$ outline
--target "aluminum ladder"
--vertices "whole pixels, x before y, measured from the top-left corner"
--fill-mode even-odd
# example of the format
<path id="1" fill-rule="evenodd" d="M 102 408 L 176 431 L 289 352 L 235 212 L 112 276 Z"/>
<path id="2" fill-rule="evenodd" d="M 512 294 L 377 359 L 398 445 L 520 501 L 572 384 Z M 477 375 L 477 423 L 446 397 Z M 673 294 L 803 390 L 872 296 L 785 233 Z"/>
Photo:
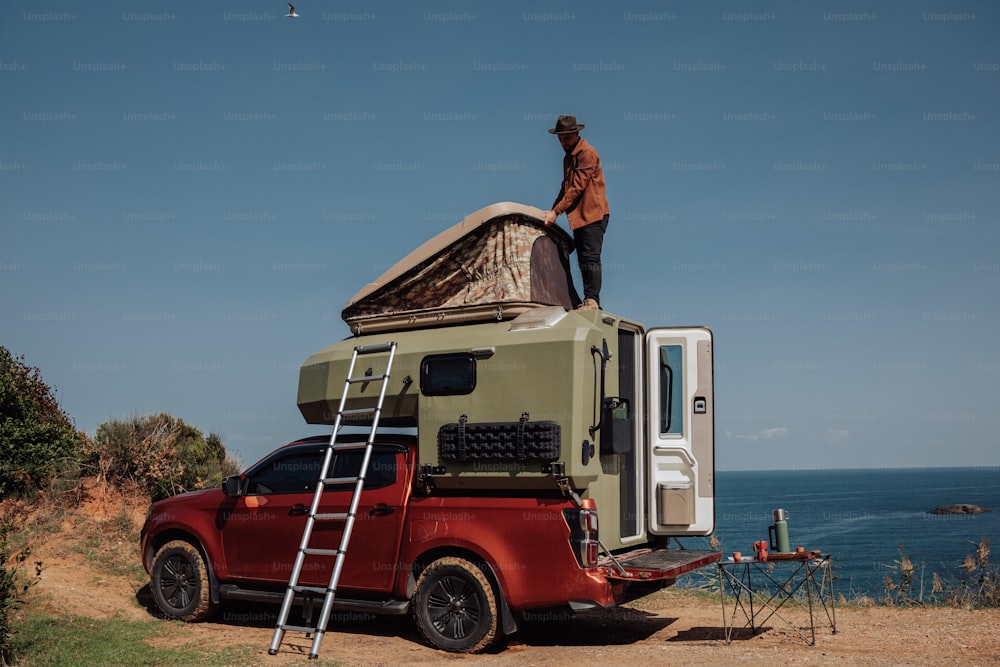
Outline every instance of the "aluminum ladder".
<path id="1" fill-rule="evenodd" d="M 325 453 L 313 499 L 306 521 L 297 554 L 268 651 L 269 655 L 275 655 L 287 630 L 301 631 L 314 634 L 309 656 L 312 660 L 318 658 L 320 646 L 330 617 L 363 489 L 396 349 L 396 342 L 355 346 L 330 440 Z M 318 622 L 315 627 L 291 625 L 287 623 L 296 595 L 323 594 L 324 598 Z M 305 559 L 309 555 L 336 557 L 327 588 L 298 584 Z M 319 511 L 324 491 L 328 485 L 355 483 L 349 509 L 346 513 L 323 513 Z M 309 547 L 314 526 L 317 521 L 344 521 L 344 528 L 338 549 L 322 549 Z M 371 429 L 366 442 L 337 444 L 337 437 L 343 417 L 357 417 L 371 414 Z M 381 382 L 376 407 L 350 410 L 344 409 L 352 384 Z M 364 449 L 358 477 L 329 477 L 330 468 L 336 452 Z M 359 356 L 389 352 L 385 374 L 354 376 L 354 369 Z"/>

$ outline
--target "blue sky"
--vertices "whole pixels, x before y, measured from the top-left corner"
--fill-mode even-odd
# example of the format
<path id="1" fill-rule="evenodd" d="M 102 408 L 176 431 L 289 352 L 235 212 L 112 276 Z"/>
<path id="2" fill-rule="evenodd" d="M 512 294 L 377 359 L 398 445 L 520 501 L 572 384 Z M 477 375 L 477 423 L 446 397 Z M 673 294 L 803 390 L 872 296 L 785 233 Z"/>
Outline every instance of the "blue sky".
<path id="1" fill-rule="evenodd" d="M 1000 139 L 1000 7 L 991 2 L 510 2 L 301 2 L 298 19 L 286 19 L 284 2 L 58 2 L 6 3 L 0 21 L 0 119 L 0 342 L 41 370 L 80 429 L 92 433 L 105 420 L 165 410 L 222 439 L 246 464 L 292 438 L 321 431 L 303 423 L 295 404 L 298 366 L 309 354 L 349 334 L 339 315 L 349 296 L 423 241 L 486 204 L 510 200 L 548 208 L 558 190 L 562 150 L 546 131 L 561 113 L 576 114 L 605 165 L 612 219 L 605 245 L 604 308 L 650 325 L 708 325 L 716 335 L 717 466 L 721 469 L 999 465 Z"/>

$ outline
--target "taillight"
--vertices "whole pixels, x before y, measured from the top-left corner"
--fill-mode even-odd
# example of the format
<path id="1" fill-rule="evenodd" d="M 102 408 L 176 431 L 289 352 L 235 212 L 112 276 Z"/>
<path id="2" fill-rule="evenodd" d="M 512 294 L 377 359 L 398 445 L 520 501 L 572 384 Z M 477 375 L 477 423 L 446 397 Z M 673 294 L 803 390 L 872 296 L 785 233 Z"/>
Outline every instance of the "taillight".
<path id="1" fill-rule="evenodd" d="M 581 545 L 584 558 L 584 566 L 589 568 L 596 566 L 599 552 L 598 519 L 597 509 L 584 509 L 580 511 L 580 521 L 584 534 L 584 538 Z"/>
<path id="2" fill-rule="evenodd" d="M 587 552 L 586 553 L 587 563 L 586 567 L 590 568 L 596 566 L 599 554 L 599 546 L 597 540 L 593 540 L 586 543 Z"/>
<path id="3" fill-rule="evenodd" d="M 570 529 L 570 542 L 579 565 L 585 568 L 591 568 L 596 566 L 599 554 L 598 518 L 597 510 L 592 508 L 564 510 L 564 516 Z"/>

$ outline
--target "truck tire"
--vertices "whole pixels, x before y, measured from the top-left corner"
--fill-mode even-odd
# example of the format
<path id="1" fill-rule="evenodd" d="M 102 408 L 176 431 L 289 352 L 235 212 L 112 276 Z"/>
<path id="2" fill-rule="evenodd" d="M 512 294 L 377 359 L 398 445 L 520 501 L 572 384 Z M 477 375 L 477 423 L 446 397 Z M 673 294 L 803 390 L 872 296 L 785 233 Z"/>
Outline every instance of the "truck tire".
<path id="1" fill-rule="evenodd" d="M 155 554 L 151 570 L 151 586 L 154 599 L 160 610 L 169 618 L 187 621 L 198 621 L 208 618 L 213 610 L 210 594 L 208 572 L 203 556 L 197 547 L 183 540 L 174 540 L 163 545 Z"/>
<path id="2" fill-rule="evenodd" d="M 499 612 L 493 587 L 481 569 L 466 559 L 455 557 L 444 557 L 433 562 L 420 573 L 413 596 L 413 614 L 418 628 L 425 639 L 431 646 L 452 652 L 475 653 L 485 650 L 494 644 L 498 637 L 498 622 Z"/>

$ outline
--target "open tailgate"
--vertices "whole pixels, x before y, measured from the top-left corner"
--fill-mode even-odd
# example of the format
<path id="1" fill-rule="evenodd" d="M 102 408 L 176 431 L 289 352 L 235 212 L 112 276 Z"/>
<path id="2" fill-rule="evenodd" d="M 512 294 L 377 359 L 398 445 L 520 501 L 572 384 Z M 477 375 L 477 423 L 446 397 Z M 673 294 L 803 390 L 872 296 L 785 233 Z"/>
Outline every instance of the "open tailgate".
<path id="1" fill-rule="evenodd" d="M 598 566 L 606 577 L 613 580 L 636 581 L 672 580 L 684 574 L 716 562 L 722 555 L 721 551 L 676 549 L 646 549 L 628 553 L 601 561 Z"/>

